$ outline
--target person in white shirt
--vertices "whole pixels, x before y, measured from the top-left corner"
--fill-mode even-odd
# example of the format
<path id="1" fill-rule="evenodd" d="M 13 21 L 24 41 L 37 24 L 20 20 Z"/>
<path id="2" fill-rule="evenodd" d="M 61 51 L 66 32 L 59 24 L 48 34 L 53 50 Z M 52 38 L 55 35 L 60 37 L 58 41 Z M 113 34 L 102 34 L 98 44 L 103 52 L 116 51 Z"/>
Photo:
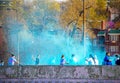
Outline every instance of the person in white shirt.
<path id="1" fill-rule="evenodd" d="M 95 60 L 95 65 L 99 65 L 99 62 L 96 55 L 94 56 Z"/>
<path id="2" fill-rule="evenodd" d="M 93 54 L 90 54 L 88 59 L 86 59 L 86 64 L 89 65 L 98 65 L 99 64 L 96 54 L 94 58 L 92 55 Z"/>
<path id="3" fill-rule="evenodd" d="M 78 64 L 78 61 L 75 55 L 73 53 L 69 61 L 70 66 L 71 65 L 75 65 Z"/>

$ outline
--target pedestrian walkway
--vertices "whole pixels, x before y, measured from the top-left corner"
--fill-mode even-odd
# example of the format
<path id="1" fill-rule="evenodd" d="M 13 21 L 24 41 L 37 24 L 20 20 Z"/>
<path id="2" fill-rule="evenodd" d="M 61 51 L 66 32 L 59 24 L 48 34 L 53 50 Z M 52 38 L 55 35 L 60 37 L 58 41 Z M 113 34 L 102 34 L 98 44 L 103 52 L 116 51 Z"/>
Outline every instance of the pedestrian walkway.
<path id="1" fill-rule="evenodd" d="M 25 78 L 27 79 L 0 79 L 0 83 L 120 83 L 120 80 L 99 80 L 85 79 L 29 79 Z"/>

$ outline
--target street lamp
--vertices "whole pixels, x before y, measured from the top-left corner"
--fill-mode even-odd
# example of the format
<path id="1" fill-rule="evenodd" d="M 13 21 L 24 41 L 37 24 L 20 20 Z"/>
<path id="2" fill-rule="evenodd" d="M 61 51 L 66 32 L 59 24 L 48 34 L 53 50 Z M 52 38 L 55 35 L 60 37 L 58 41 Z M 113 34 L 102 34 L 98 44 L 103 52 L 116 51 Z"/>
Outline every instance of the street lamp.
<path id="1" fill-rule="evenodd" d="M 84 58 L 86 55 L 86 51 L 85 44 L 86 46 L 85 39 L 85 30 L 86 26 L 85 21 L 85 14 L 86 16 L 85 11 L 85 0 L 83 0 L 83 34 L 82 32 L 83 36 L 83 40 L 84 52 Z"/>

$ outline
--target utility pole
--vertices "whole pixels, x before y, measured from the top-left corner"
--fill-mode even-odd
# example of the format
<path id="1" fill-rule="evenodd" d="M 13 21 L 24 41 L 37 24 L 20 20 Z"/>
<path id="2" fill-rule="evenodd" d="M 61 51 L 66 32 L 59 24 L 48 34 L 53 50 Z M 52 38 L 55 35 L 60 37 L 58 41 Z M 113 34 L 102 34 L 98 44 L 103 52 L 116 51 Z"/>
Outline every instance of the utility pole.
<path id="1" fill-rule="evenodd" d="M 84 58 L 86 55 L 86 49 L 85 45 L 86 47 L 85 36 L 86 38 L 85 32 L 86 28 L 85 17 L 86 13 L 85 15 L 85 0 L 83 0 L 83 40 L 84 52 Z"/>
<path id="2" fill-rule="evenodd" d="M 83 45 L 84 43 L 84 35 L 85 33 L 84 34 L 85 28 L 84 30 L 85 26 L 85 4 L 84 0 L 83 1 Z"/>

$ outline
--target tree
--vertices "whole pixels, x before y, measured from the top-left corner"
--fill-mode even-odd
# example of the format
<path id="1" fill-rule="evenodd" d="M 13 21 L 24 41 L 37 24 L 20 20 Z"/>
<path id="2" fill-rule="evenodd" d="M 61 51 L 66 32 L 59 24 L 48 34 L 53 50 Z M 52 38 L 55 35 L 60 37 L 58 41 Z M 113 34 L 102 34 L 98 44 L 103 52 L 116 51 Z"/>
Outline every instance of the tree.
<path id="1" fill-rule="evenodd" d="M 57 12 L 60 12 L 60 3 L 53 1 L 52 1 L 49 6 L 48 8 L 51 10 L 53 10 Z"/>
<path id="2" fill-rule="evenodd" d="M 118 9 L 120 12 L 120 7 L 119 3 L 120 5 L 120 0 L 110 0 L 110 2 L 108 2 L 108 4 L 110 7 Z"/>
<path id="3" fill-rule="evenodd" d="M 112 12 L 113 10 L 118 16 L 112 21 L 115 22 L 115 26 L 114 27 L 115 29 L 119 29 L 120 25 L 120 7 L 119 3 L 120 5 L 120 0 L 110 0 L 110 2 L 108 2 L 108 5 L 110 10 L 108 10 Z"/>
<path id="4" fill-rule="evenodd" d="M 24 2 L 24 0 L 12 0 L 12 1 L 9 6 L 10 6 L 10 9 L 15 10 L 17 15 L 17 19 L 21 18 L 23 11 L 24 10 L 22 6 L 23 6 Z"/>
<path id="5" fill-rule="evenodd" d="M 103 20 L 106 20 L 107 16 L 106 9 L 106 4 L 107 4 L 105 0 L 84 0 L 85 6 L 85 19 L 87 27 L 86 28 L 86 32 L 91 36 L 89 37 L 93 38 L 96 36 L 92 33 L 94 32 L 90 29 L 93 28 L 100 28 L 101 23 L 99 23 Z M 70 0 L 67 2 L 63 4 L 65 5 L 64 9 L 60 10 L 62 11 L 60 22 L 61 20 L 61 26 L 62 24 L 64 28 L 65 27 L 68 26 L 74 22 L 77 28 L 80 28 L 78 29 L 82 30 L 83 18 L 83 0 Z"/>

